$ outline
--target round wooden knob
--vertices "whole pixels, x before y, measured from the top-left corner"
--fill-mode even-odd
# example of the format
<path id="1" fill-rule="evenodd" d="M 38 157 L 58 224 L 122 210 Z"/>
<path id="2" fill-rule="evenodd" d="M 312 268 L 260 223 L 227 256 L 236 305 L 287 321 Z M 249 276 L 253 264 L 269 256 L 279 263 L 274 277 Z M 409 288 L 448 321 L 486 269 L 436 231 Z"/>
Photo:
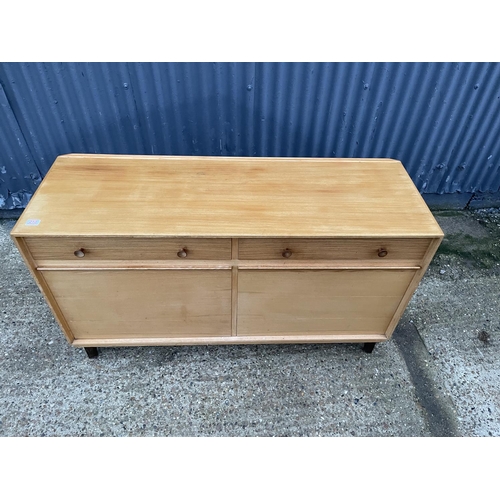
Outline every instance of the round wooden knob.
<path id="1" fill-rule="evenodd" d="M 188 249 L 184 248 L 180 250 L 179 251 L 177 254 L 178 257 L 181 258 L 186 258 L 187 256 L 187 250 Z"/>
<path id="2" fill-rule="evenodd" d="M 388 253 L 386 249 L 384 248 L 380 248 L 378 251 L 378 256 L 382 258 L 386 256 L 387 256 Z"/>
<path id="3" fill-rule="evenodd" d="M 74 255 L 79 258 L 83 258 L 85 256 L 85 252 L 83 248 L 80 248 L 74 252 Z"/>
<path id="4" fill-rule="evenodd" d="M 290 258 L 292 255 L 292 251 L 288 249 L 286 249 L 282 252 L 282 256 L 285 258 Z"/>

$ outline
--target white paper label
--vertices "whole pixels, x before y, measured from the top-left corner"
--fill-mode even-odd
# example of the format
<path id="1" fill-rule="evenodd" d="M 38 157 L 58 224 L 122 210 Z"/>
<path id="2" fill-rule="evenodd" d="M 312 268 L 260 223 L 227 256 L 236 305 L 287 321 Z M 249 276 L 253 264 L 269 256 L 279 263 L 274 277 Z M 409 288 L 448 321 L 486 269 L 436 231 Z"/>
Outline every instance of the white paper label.
<path id="1" fill-rule="evenodd" d="M 25 224 L 25 225 L 30 226 L 38 226 L 40 224 L 41 220 L 39 219 L 28 219 Z"/>

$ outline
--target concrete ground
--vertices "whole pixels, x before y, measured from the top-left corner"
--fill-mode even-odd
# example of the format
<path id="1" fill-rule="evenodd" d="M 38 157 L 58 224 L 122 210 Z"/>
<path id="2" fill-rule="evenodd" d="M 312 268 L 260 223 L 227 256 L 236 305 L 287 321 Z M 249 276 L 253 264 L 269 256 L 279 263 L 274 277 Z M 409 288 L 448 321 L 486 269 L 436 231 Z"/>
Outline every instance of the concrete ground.
<path id="1" fill-rule="evenodd" d="M 8 235 L 15 220 L 0 220 L 0 436 L 500 436 L 500 314 L 500 209 L 483 209 L 472 211 L 434 213 L 447 235 L 391 340 L 377 345 L 372 355 L 364 353 L 359 344 L 160 347 L 100 349 L 99 358 L 90 361 L 83 350 L 69 346 Z"/>

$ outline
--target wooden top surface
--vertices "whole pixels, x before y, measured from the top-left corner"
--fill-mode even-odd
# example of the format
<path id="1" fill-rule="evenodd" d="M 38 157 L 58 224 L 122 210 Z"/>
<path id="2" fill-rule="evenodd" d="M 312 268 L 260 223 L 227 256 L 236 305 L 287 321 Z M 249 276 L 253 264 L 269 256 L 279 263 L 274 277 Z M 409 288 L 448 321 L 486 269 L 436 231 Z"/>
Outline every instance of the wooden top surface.
<path id="1" fill-rule="evenodd" d="M 390 159 L 267 158 L 95 155 L 73 154 L 58 157 L 39 187 L 11 233 L 15 236 L 57 235 L 76 236 L 127 236 L 258 237 L 368 237 L 375 236 L 424 237 L 441 237 L 443 233 L 401 163 Z"/>

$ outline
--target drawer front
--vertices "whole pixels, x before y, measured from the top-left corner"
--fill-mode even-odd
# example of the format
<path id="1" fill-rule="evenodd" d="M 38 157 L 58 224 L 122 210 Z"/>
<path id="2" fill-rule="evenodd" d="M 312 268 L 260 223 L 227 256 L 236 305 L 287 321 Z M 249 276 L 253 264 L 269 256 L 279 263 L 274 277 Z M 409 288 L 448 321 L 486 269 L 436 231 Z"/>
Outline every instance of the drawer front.
<path id="1" fill-rule="evenodd" d="M 42 237 L 34 238 L 27 237 L 25 241 L 35 261 L 48 260 L 72 260 L 77 261 L 100 260 L 179 260 L 223 260 L 231 258 L 231 239 L 153 238 L 127 238 L 121 237 L 107 238 Z"/>
<path id="2" fill-rule="evenodd" d="M 384 334 L 416 271 L 403 270 L 241 270 L 238 279 L 238 316 L 237 335 L 289 335 L 350 333 L 357 334 Z"/>
<path id="3" fill-rule="evenodd" d="M 431 240 L 426 238 L 420 239 L 300 239 L 296 238 L 284 239 L 256 239 L 240 239 L 238 255 L 240 260 L 262 260 L 273 259 L 286 261 L 288 260 L 369 260 L 377 262 L 399 260 L 409 261 L 418 264 L 423 258 Z"/>

